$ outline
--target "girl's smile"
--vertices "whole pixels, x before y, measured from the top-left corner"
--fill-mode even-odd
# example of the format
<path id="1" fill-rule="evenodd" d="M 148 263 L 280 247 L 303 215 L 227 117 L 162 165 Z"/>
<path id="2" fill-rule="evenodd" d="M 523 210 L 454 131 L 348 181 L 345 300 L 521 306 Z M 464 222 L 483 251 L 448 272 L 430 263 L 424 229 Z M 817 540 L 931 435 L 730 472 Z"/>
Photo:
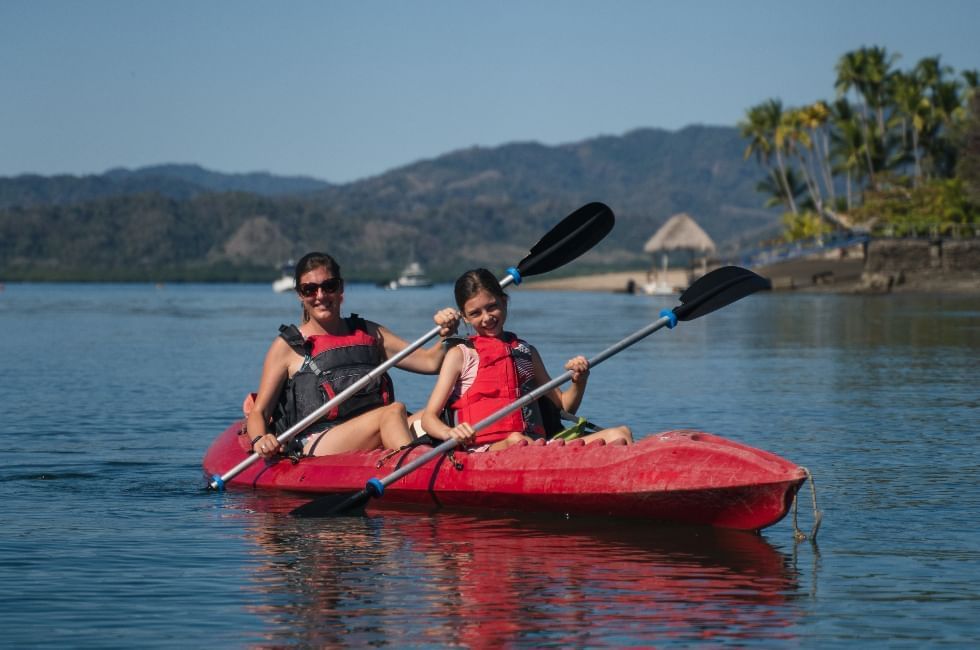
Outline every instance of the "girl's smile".
<path id="1" fill-rule="evenodd" d="M 464 303 L 463 310 L 463 317 L 474 329 L 478 335 L 483 336 L 498 337 L 503 331 L 504 324 L 506 320 L 506 305 L 501 303 L 498 299 L 485 290 L 482 290 Z"/>

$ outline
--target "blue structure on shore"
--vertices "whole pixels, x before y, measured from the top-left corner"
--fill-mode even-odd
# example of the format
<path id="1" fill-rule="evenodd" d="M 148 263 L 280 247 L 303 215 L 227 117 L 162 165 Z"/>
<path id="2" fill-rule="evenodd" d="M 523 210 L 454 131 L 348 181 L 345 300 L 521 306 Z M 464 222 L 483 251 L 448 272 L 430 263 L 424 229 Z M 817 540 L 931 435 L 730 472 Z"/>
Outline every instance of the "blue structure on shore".
<path id="1" fill-rule="evenodd" d="M 729 259 L 728 263 L 749 267 L 760 267 L 788 261 L 838 249 L 844 249 L 859 245 L 866 245 L 871 239 L 870 233 L 840 232 L 833 234 L 771 246 L 754 248 L 743 251 Z"/>

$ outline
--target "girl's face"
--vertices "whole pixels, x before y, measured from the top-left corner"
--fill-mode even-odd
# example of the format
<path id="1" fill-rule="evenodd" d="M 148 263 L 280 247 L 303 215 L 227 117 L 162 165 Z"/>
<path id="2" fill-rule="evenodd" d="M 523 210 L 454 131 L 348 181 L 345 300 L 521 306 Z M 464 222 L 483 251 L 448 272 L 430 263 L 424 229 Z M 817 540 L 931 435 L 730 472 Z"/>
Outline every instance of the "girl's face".
<path id="1" fill-rule="evenodd" d="M 505 302 L 486 291 L 482 290 L 464 303 L 462 312 L 465 320 L 475 331 L 479 336 L 499 337 L 503 331 L 507 314 Z"/>
<path id="2" fill-rule="evenodd" d="M 335 280 L 328 270 L 322 267 L 317 267 L 301 275 L 297 288 L 300 298 L 309 316 L 319 321 L 329 320 L 340 317 L 341 306 L 343 299 L 343 281 L 339 278 Z"/>

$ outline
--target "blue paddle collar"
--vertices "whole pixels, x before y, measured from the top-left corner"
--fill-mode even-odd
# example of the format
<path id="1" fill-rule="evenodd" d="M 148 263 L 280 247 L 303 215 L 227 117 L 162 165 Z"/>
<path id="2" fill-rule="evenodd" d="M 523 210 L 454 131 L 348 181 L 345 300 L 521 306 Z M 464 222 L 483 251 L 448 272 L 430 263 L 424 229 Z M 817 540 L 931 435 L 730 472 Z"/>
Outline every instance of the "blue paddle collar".
<path id="1" fill-rule="evenodd" d="M 384 490 L 384 485 L 379 479 L 375 478 L 371 478 L 366 485 L 366 490 L 374 497 L 382 497 Z"/>

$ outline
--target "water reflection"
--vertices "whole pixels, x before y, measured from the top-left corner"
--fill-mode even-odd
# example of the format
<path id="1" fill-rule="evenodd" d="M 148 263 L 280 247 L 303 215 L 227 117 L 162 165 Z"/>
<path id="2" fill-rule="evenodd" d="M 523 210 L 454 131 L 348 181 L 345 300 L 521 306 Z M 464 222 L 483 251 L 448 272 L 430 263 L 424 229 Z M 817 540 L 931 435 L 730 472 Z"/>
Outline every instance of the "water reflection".
<path id="1" fill-rule="evenodd" d="M 284 514 L 304 500 L 281 495 L 247 495 L 240 505 L 253 511 L 247 518 L 257 548 L 251 587 L 258 603 L 254 612 L 264 628 L 263 643 L 299 642 L 314 645 L 457 645 L 483 647 L 520 644 L 597 645 L 646 644 L 710 639 L 714 642 L 789 638 L 801 612 L 795 604 L 799 582 L 791 559 L 756 534 L 703 528 L 647 527 L 619 521 L 572 521 L 534 518 L 485 519 L 465 514 L 383 510 L 368 517 L 297 521 Z"/>

